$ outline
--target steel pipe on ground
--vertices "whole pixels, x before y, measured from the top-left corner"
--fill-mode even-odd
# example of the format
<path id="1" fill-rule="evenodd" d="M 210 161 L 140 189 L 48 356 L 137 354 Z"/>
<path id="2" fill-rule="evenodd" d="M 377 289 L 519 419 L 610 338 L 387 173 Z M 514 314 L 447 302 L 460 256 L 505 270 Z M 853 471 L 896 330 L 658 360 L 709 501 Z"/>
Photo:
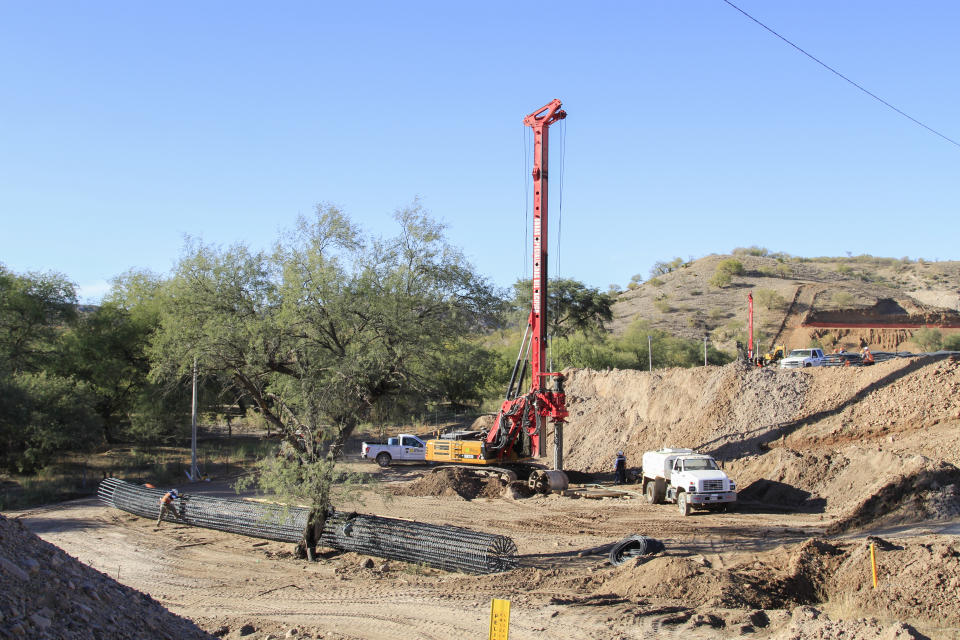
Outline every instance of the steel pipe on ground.
<path id="1" fill-rule="evenodd" d="M 334 512 L 326 521 L 321 541 L 323 545 L 337 549 L 426 565 L 442 569 L 475 574 L 495 573 L 515 568 L 518 564 L 516 544 L 506 536 L 488 534 L 457 527 L 436 525 L 346 512 Z M 194 495 L 182 495 L 174 502 L 180 518 L 163 515 L 165 520 L 275 541 L 297 543 L 302 539 L 309 512 L 307 508 Z M 132 484 L 113 478 L 102 480 L 98 490 L 99 499 L 108 505 L 139 516 L 151 518 L 157 517 L 161 498 L 165 491 Z"/>

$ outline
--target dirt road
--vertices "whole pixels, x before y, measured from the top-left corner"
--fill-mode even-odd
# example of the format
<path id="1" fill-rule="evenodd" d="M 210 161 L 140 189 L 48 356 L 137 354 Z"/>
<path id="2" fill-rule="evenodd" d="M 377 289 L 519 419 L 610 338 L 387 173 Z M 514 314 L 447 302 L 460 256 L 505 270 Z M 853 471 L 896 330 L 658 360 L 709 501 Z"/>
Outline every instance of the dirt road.
<path id="1" fill-rule="evenodd" d="M 689 563 L 722 572 L 729 568 L 787 563 L 792 547 L 823 532 L 825 521 L 816 513 L 699 513 L 681 520 L 670 505 L 652 506 L 639 499 L 578 500 L 560 497 L 537 497 L 524 500 L 394 497 L 371 491 L 356 508 L 366 512 L 501 533 L 514 537 L 521 555 L 521 568 L 503 575 L 467 576 L 352 554 L 332 553 L 327 560 L 312 564 L 292 558 L 291 546 L 165 523 L 158 531 L 154 522 L 83 500 L 16 515 L 29 529 L 82 561 L 132 587 L 144 591 L 176 613 L 190 618 L 212 633 L 234 638 L 253 628 L 257 637 L 282 636 L 295 627 L 300 637 L 388 639 L 483 637 L 487 629 L 491 598 L 512 600 L 511 638 L 631 638 L 689 636 L 721 637 L 740 627 L 772 631 L 788 623 L 788 614 L 772 606 L 759 627 L 749 621 L 754 608 L 727 607 L 710 592 L 693 589 L 681 598 L 665 589 L 666 597 L 645 594 L 633 577 L 642 567 L 613 568 L 606 562 L 606 545 L 630 534 L 641 533 L 663 539 L 671 564 L 656 569 L 651 579 L 666 584 L 683 578 Z M 358 463 L 355 468 L 389 477 L 388 487 L 407 482 L 425 471 L 414 467 L 384 471 Z M 226 487 L 215 484 L 187 488 L 188 492 L 222 494 Z M 783 599 L 772 586 L 765 596 L 773 606 Z"/>
<path id="2" fill-rule="evenodd" d="M 290 546 L 166 523 L 157 531 L 153 522 L 104 507 L 89 499 L 18 514 L 22 522 L 41 537 L 127 585 L 145 592 L 220 637 L 282 637 L 296 629 L 298 636 L 344 639 L 480 638 L 486 635 L 491 597 L 512 601 L 511 638 L 565 638 L 730 637 L 896 639 L 923 637 L 895 622 L 905 620 L 931 638 L 960 638 L 960 546 L 955 535 L 960 531 L 960 431 L 960 364 L 943 358 L 885 363 L 865 369 L 773 372 L 733 366 L 653 372 L 574 372 L 568 380 L 568 461 L 573 469 L 602 475 L 610 470 L 610 453 L 622 447 L 633 462 L 648 448 L 688 443 L 724 457 L 745 498 L 766 504 L 732 513 L 700 513 L 682 519 L 673 505 L 649 505 L 640 498 L 592 500 L 545 496 L 522 499 L 392 495 L 427 471 L 421 467 L 380 468 L 370 462 L 347 465 L 382 481 L 367 490 L 363 503 L 336 503 L 339 508 L 507 535 L 516 541 L 522 559 L 518 570 L 491 576 L 468 576 L 336 552 L 320 564 L 293 559 Z M 606 546 L 632 533 L 653 536 L 665 542 L 666 553 L 613 568 L 606 562 Z M 878 589 L 871 588 L 867 534 L 881 534 Z M 234 496 L 225 482 L 184 487 L 187 492 Z M 866 615 L 880 622 L 852 622 Z"/>

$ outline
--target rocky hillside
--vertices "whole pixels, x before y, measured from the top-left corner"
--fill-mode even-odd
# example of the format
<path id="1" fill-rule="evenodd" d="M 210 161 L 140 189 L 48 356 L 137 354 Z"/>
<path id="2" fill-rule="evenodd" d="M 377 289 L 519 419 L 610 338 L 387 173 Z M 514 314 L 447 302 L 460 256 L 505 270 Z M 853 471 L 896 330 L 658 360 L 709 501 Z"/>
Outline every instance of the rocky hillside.
<path id="1" fill-rule="evenodd" d="M 912 340 L 914 331 L 826 331 L 803 327 L 804 319 L 824 313 L 837 317 L 892 314 L 890 319 L 945 318 L 960 323 L 960 262 L 931 262 L 864 256 L 848 258 L 801 258 L 789 256 L 755 255 L 743 250 L 736 255 L 713 255 L 674 266 L 618 295 L 611 329 L 618 334 L 638 318 L 648 322 L 651 327 L 698 340 L 707 335 L 718 347 L 732 351 L 735 341 L 746 337 L 747 294 L 753 292 L 755 303 L 755 332 L 759 348 L 765 350 L 775 343 L 786 342 L 788 348 L 806 347 L 815 341 L 828 348 L 837 343 L 851 350 L 868 343 L 876 349 L 922 351 L 923 347 Z M 743 272 L 731 275 L 729 283 L 718 287 L 715 274 L 733 259 L 740 263 Z M 945 329 L 945 335 L 960 329 Z"/>

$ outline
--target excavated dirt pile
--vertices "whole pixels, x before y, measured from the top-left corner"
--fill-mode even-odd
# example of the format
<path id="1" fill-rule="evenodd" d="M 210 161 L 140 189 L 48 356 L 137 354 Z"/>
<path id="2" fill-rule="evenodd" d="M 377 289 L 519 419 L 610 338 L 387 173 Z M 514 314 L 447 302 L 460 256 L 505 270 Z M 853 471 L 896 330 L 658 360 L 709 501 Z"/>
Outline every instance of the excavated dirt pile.
<path id="1" fill-rule="evenodd" d="M 851 615 L 917 620 L 943 628 L 960 627 L 960 610 L 955 606 L 960 593 L 960 552 L 954 542 L 934 537 L 895 544 L 876 538 L 853 544 L 835 544 L 819 539 L 750 556 L 723 567 L 712 566 L 703 556 L 688 556 L 666 553 L 635 560 L 595 578 L 592 597 L 620 598 L 635 602 L 664 598 L 697 604 L 697 614 L 711 618 L 713 627 L 730 628 L 740 617 L 734 610 L 793 610 L 791 624 L 777 632 L 775 638 L 924 638 L 907 624 L 850 619 Z M 872 589 L 869 543 L 877 543 L 878 589 Z M 767 613 L 757 612 L 751 617 L 754 628 L 768 626 Z M 843 615 L 844 621 L 831 620 L 814 606 Z M 675 620 L 689 625 L 695 610 L 689 610 Z"/>
<path id="2" fill-rule="evenodd" d="M 668 447 L 689 447 L 725 460 L 728 472 L 737 480 L 743 501 L 825 512 L 838 520 L 835 531 L 877 523 L 889 524 L 960 515 L 960 364 L 947 358 L 894 359 L 871 367 L 815 368 L 800 370 L 757 369 L 738 362 L 724 367 L 662 370 L 657 372 L 568 370 L 567 401 L 570 417 L 565 433 L 565 461 L 568 468 L 585 472 L 607 471 L 614 452 L 624 449 L 631 467 L 638 468 L 644 451 Z"/>
<path id="3" fill-rule="evenodd" d="M 472 500 L 478 498 L 497 498 L 503 496 L 505 484 L 498 478 L 494 477 L 483 478 L 477 476 L 467 469 L 457 468 L 448 468 L 427 474 L 408 484 L 395 490 L 395 495 L 422 497 L 444 497 L 467 500 Z"/>
<path id="4" fill-rule="evenodd" d="M 124 639 L 140 637 L 179 639 L 214 639 L 189 620 L 173 614 L 147 595 L 124 585 L 78 561 L 60 549 L 40 539 L 28 531 L 19 522 L 0 516 L 0 636 L 17 638 L 108 639 Z"/>

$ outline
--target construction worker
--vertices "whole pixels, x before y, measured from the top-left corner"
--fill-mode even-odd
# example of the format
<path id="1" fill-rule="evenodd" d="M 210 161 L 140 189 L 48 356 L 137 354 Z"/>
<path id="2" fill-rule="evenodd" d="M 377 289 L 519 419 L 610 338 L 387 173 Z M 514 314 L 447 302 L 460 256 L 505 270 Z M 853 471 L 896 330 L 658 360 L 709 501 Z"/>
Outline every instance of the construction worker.
<path id="1" fill-rule="evenodd" d="M 182 513 L 178 512 L 174 503 L 180 497 L 176 489 L 171 489 L 160 498 L 160 505 L 157 523 L 157 527 L 160 527 L 164 513 L 166 512 L 170 512 L 176 520 L 182 518 Z"/>
<path id="2" fill-rule="evenodd" d="M 874 357 L 870 351 L 868 346 L 864 346 L 861 353 L 862 365 L 870 365 L 874 364 Z"/>
<path id="3" fill-rule="evenodd" d="M 623 451 L 618 451 L 615 461 L 615 484 L 619 485 L 622 484 L 626 484 L 626 458 Z"/>

